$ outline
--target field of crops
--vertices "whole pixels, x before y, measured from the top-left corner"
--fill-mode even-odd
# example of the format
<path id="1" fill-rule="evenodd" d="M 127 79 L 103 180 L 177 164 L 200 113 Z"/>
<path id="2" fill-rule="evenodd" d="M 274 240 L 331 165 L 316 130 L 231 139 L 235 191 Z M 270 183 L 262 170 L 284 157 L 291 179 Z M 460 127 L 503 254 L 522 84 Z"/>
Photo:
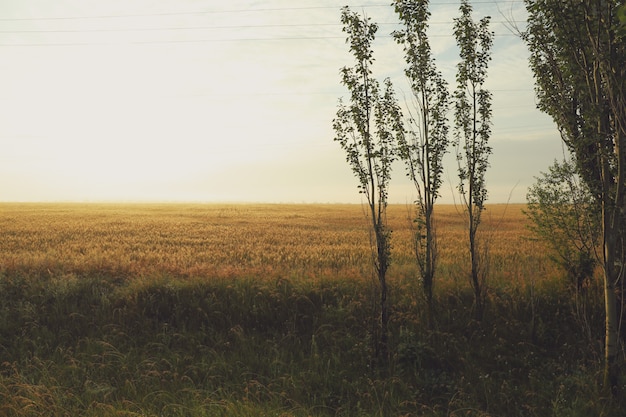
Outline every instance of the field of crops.
<path id="1" fill-rule="evenodd" d="M 435 280 L 435 326 L 428 326 L 413 254 L 410 207 L 389 206 L 388 219 L 392 230 L 390 361 L 383 367 L 375 358 L 377 300 L 367 221 L 360 205 L 26 204 L 0 203 L 0 415 L 13 416 L 430 416 L 614 416 L 621 405 L 602 397 L 599 385 L 603 333 L 601 285 L 595 281 L 583 294 L 575 294 L 560 270 L 551 263 L 544 243 L 532 240 L 521 205 L 493 205 L 483 214 L 482 241 L 489 248 L 487 310 L 482 323 L 472 319 L 473 300 L 468 279 L 467 241 L 463 215 L 453 206 L 441 206 L 437 212 L 440 263 Z"/>
<path id="2" fill-rule="evenodd" d="M 243 276 L 315 279 L 321 277 L 335 277 L 339 278 L 369 276 L 371 268 L 368 224 L 362 207 L 358 205 L 186 205 L 2 204 L 0 220 L 0 258 L 6 273 L 49 274 L 56 276 L 105 274 L 128 278 L 141 276 L 166 275 L 174 277 L 220 277 Z M 493 282 L 523 280 L 525 276 L 537 279 L 554 274 L 546 260 L 544 247 L 531 239 L 526 227 L 521 205 L 495 205 L 487 209 L 484 222 L 484 237 L 490 248 Z M 463 271 L 462 261 L 467 258 L 466 230 L 462 216 L 454 206 L 442 206 L 438 212 L 439 248 L 442 280 L 460 278 Z M 389 207 L 389 223 L 393 230 L 393 265 L 390 272 L 392 277 L 409 277 L 415 274 L 410 216 L 412 208 L 398 205 Z"/>

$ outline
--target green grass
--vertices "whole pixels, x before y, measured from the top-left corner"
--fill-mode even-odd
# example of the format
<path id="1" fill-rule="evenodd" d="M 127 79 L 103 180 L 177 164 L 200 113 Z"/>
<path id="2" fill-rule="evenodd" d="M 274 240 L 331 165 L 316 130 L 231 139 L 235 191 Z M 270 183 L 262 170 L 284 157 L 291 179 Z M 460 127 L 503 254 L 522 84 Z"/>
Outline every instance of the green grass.
<path id="1" fill-rule="evenodd" d="M 310 283 L 285 280 L 261 281 L 243 278 L 231 280 L 169 279 L 165 276 L 120 282 L 108 277 L 69 277 L 45 280 L 3 276 L 0 297 L 2 360 L 0 376 L 0 416 L 120 416 L 382 416 L 395 415 L 470 416 L 618 416 L 618 404 L 602 398 L 598 383 L 601 348 L 601 327 L 596 326 L 591 340 L 584 334 L 566 289 L 558 286 L 539 288 L 529 291 L 499 290 L 492 293 L 486 320 L 478 324 L 471 319 L 472 298 L 468 289 L 440 289 L 437 299 L 437 328 L 427 331 L 422 310 L 417 307 L 409 283 L 396 283 L 393 301 L 391 358 L 389 368 L 378 368 L 373 351 L 375 295 L 369 282 L 328 280 Z M 589 319 L 601 321 L 600 304 L 591 304 Z"/>

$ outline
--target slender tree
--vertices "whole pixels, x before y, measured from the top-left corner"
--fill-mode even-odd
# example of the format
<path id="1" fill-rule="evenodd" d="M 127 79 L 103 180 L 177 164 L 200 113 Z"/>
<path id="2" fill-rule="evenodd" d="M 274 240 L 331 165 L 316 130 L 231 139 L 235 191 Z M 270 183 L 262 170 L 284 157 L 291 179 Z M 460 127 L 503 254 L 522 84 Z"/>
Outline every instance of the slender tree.
<path id="1" fill-rule="evenodd" d="M 358 188 L 368 202 L 368 217 L 371 222 L 373 258 L 376 273 L 380 287 L 380 335 L 377 348 L 378 357 L 385 363 L 388 357 L 388 324 L 389 320 L 388 291 L 386 275 L 390 262 L 390 243 L 391 231 L 387 225 L 386 214 L 391 167 L 395 157 L 397 137 L 403 134 L 402 113 L 395 97 L 391 81 L 386 78 L 383 89 L 372 75 L 373 52 L 371 46 L 377 30 L 377 25 L 344 6 L 341 18 L 350 48 L 355 60 L 355 67 L 345 67 L 341 70 L 342 82 L 351 93 L 351 105 L 346 105 L 340 100 L 337 115 L 333 122 L 336 138 L 347 155 L 347 160 L 359 181 Z"/>
<path id="2" fill-rule="evenodd" d="M 618 386 L 618 339 L 620 318 L 623 313 L 624 266 L 626 262 L 625 240 L 626 220 L 625 206 L 626 178 L 626 45 L 620 20 L 624 15 L 622 1 L 613 0 L 569 1 L 553 0 L 525 0 L 529 16 L 527 30 L 523 35 L 531 51 L 530 64 L 535 76 L 539 108 L 551 116 L 557 124 L 564 142 L 576 160 L 578 172 L 596 198 L 600 209 L 602 220 L 602 233 L 605 311 L 605 339 L 604 386 L 615 394 Z"/>
<path id="3" fill-rule="evenodd" d="M 411 90 L 413 97 L 413 110 L 409 109 L 407 133 L 399 138 L 399 152 L 406 165 L 408 177 L 412 180 L 417 193 L 414 244 L 416 259 L 421 275 L 424 293 L 427 301 L 431 325 L 433 311 L 432 298 L 437 256 L 437 243 L 434 216 L 434 207 L 442 184 L 443 158 L 449 146 L 447 117 L 449 98 L 447 84 L 436 67 L 427 35 L 428 21 L 430 16 L 428 0 L 395 0 L 395 10 L 404 26 L 393 34 L 397 42 L 403 46 L 407 66 L 405 73 L 411 84 Z"/>
<path id="4" fill-rule="evenodd" d="M 459 166 L 458 170 L 460 182 L 458 187 L 467 217 L 469 229 L 469 250 L 471 266 L 470 280 L 475 296 L 476 318 L 482 319 L 484 307 L 486 268 L 486 248 L 479 245 L 478 232 L 488 193 L 485 182 L 485 174 L 489 164 L 488 157 L 493 152 L 488 142 L 491 134 L 491 93 L 484 88 L 493 40 L 493 32 L 489 31 L 490 17 L 484 17 L 477 23 L 472 20 L 472 8 L 467 0 L 462 0 L 460 8 L 461 17 L 454 19 L 454 33 L 460 52 L 461 60 L 457 67 L 457 88 L 455 94 L 455 127 L 454 138 Z"/>

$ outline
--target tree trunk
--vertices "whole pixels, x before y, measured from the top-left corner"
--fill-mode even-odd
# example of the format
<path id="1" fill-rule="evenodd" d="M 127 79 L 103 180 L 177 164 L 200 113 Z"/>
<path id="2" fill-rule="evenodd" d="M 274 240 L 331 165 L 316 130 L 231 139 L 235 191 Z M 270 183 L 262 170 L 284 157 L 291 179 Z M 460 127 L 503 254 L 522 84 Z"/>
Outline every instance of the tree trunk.
<path id="1" fill-rule="evenodd" d="M 617 364 L 618 346 L 618 321 L 616 287 L 620 280 L 620 274 L 622 257 L 618 242 L 622 236 L 622 221 L 621 217 L 623 188 L 623 184 L 614 184 L 609 162 L 606 157 L 602 157 L 602 179 L 604 191 L 602 198 L 602 205 L 604 272 L 605 320 L 605 342 L 604 375 L 604 387 L 615 395 L 617 390 L 619 371 Z M 620 146 L 617 145 L 617 152 L 619 156 Z M 614 189 L 614 194 L 608 191 Z M 621 175 L 617 175 L 620 180 Z"/>
<path id="2" fill-rule="evenodd" d="M 616 247 L 616 230 L 610 224 L 610 214 L 603 208 L 604 226 L 604 285 L 605 307 L 605 340 L 604 387 L 611 390 L 612 394 L 616 394 L 619 371 L 617 366 L 618 344 L 618 336 L 617 323 L 618 323 L 616 290 L 615 285 L 618 279 L 616 272 L 616 261 L 618 261 L 615 251 Z"/>
<path id="3" fill-rule="evenodd" d="M 484 308 L 483 303 L 483 294 L 482 281 L 480 275 L 480 262 L 476 239 L 477 225 L 472 223 L 473 217 L 470 220 L 470 232 L 469 236 L 470 244 L 471 270 L 471 283 L 474 291 L 475 305 L 475 317 L 478 321 L 482 321 Z"/>
<path id="4" fill-rule="evenodd" d="M 386 274 L 389 263 L 389 238 L 382 225 L 379 224 L 376 228 L 377 254 L 378 260 L 377 270 L 380 289 L 380 335 L 377 348 L 377 355 L 381 365 L 385 368 L 388 364 L 389 359 L 388 338 L 389 309 L 388 307 L 388 286 L 386 280 Z"/>
<path id="5" fill-rule="evenodd" d="M 425 265 L 423 277 L 424 281 L 424 289 L 426 293 L 428 325 L 430 329 L 434 328 L 433 294 L 433 283 L 434 279 L 436 255 L 434 230 L 433 229 L 433 213 L 432 206 L 430 204 L 426 207 L 425 214 L 426 242 Z"/>

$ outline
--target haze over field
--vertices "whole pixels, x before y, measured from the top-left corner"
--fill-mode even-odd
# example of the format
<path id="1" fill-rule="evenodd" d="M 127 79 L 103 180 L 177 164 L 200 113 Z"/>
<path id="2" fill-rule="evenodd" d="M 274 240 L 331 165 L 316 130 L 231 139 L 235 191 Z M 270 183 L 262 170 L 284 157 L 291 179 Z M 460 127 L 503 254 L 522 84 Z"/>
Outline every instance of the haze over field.
<path id="1" fill-rule="evenodd" d="M 210 1 L 182 0 L 159 1 L 137 0 L 84 1 L 11 0 L 0 3 L 0 200 L 5 201 L 152 201 L 349 202 L 360 202 L 357 183 L 333 134 L 332 123 L 339 97 L 348 95 L 340 83 L 339 69 L 352 63 L 340 21 L 340 4 L 331 0 Z M 526 15 L 522 0 L 512 1 L 474 1 L 475 17 L 492 16 L 495 40 L 487 87 L 493 92 L 493 153 L 488 174 L 489 203 L 525 201 L 526 190 L 537 175 L 563 154 L 558 132 L 549 118 L 535 109 L 534 85 L 524 44 L 504 26 L 505 16 L 524 28 Z M 375 48 L 376 78 L 392 77 L 399 96 L 410 100 L 401 49 L 389 35 L 397 21 L 392 7 L 381 1 L 360 0 L 347 3 L 380 24 Z M 452 33 L 452 19 L 458 16 L 458 1 L 434 0 L 431 5 L 431 44 L 439 65 L 453 88 L 458 53 Z M 402 203 L 412 200 L 414 193 L 401 164 L 397 165 L 389 201 Z M 450 157 L 442 202 L 451 202 L 456 179 L 456 162 Z"/>

